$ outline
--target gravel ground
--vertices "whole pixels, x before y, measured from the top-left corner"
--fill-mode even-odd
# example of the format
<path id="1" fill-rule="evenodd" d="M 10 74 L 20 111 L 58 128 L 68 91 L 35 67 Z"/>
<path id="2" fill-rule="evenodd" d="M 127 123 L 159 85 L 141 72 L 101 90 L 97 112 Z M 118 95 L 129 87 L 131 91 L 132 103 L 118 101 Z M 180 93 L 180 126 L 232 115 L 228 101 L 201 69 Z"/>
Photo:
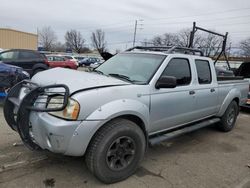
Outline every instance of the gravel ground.
<path id="1" fill-rule="evenodd" d="M 113 187 L 158 187 L 176 187 L 180 188 L 185 187 L 195 188 L 204 187 L 235 187 L 250 188 L 250 111 L 245 111 L 240 113 L 236 128 L 231 133 L 222 133 L 218 131 L 213 127 L 206 128 L 177 138 L 167 142 L 164 142 L 157 146 L 153 147 L 148 150 L 144 160 L 135 175 L 122 182 L 110 185 L 105 185 L 100 182 L 91 175 L 85 166 L 83 158 L 68 157 L 54 154 L 45 151 L 41 152 L 36 152 L 28 150 L 21 142 L 19 136 L 8 127 L 3 117 L 2 108 L 0 107 L 0 188 L 15 187 Z"/>

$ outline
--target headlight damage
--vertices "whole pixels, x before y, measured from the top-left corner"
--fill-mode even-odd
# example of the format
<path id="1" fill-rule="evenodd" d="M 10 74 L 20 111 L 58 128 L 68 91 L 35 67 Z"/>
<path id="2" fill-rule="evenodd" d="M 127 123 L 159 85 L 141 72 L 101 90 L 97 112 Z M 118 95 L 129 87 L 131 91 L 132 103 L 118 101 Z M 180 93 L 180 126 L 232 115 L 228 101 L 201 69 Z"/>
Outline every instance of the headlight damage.
<path id="1" fill-rule="evenodd" d="M 63 110 L 59 111 L 57 111 L 49 112 L 49 114 L 53 115 L 60 118 L 71 120 L 77 120 L 80 110 L 80 106 L 78 102 L 75 100 L 71 98 L 68 98 L 67 104 L 65 108 Z M 47 108 L 51 109 L 60 108 L 62 105 L 64 100 L 64 96 L 56 95 L 58 96 L 49 97 L 48 101 Z"/>

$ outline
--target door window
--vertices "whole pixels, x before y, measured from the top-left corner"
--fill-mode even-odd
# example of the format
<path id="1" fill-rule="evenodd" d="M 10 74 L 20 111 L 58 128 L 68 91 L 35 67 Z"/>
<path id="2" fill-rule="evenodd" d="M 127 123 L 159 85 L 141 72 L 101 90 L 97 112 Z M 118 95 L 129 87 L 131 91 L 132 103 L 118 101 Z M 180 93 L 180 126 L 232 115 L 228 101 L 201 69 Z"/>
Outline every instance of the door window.
<path id="1" fill-rule="evenodd" d="M 17 52 L 15 51 L 10 51 L 8 52 L 4 52 L 0 54 L 0 60 L 4 60 L 2 61 L 7 60 L 13 60 L 17 59 Z"/>
<path id="2" fill-rule="evenodd" d="M 195 60 L 196 67 L 197 71 L 199 84 L 210 84 L 212 81 L 210 66 L 208 61 L 204 60 Z"/>
<path id="3" fill-rule="evenodd" d="M 54 59 L 54 61 L 64 61 L 64 58 L 62 57 L 55 56 Z"/>
<path id="4" fill-rule="evenodd" d="M 191 81 L 191 72 L 190 65 L 188 59 L 179 58 L 178 58 L 171 59 L 166 68 L 163 72 L 162 76 L 172 76 L 176 77 L 177 81 L 177 86 L 180 86 L 189 85 Z"/>
<path id="5" fill-rule="evenodd" d="M 35 53 L 27 51 L 23 51 L 19 52 L 19 58 L 22 59 L 31 59 L 40 58 L 38 57 L 40 56 Z"/>

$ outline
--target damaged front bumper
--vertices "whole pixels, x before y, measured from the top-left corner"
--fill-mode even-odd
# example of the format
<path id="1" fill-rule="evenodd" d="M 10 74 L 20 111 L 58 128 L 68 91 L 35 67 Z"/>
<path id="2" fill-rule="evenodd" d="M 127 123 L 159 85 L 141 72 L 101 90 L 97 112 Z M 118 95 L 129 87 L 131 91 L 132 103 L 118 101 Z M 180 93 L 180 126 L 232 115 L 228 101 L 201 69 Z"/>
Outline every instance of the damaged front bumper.
<path id="1" fill-rule="evenodd" d="M 68 100 L 69 94 L 69 90 L 67 86 L 62 84 L 52 85 L 42 87 L 36 84 L 26 80 L 21 82 L 16 85 L 9 91 L 8 95 L 5 100 L 4 107 L 4 115 L 7 122 L 10 127 L 14 130 L 18 132 L 22 140 L 27 147 L 33 150 L 36 150 L 41 148 L 45 149 L 49 149 L 55 152 L 62 152 L 63 148 L 63 143 L 67 140 L 66 136 L 69 132 L 67 131 L 74 131 L 75 127 L 80 124 L 79 121 L 71 121 L 61 120 L 50 115 L 46 112 L 58 111 L 62 110 L 66 107 Z M 46 108 L 50 97 L 59 94 L 64 97 L 60 107 L 54 108 Z M 50 131 L 51 128 L 55 130 Z"/>

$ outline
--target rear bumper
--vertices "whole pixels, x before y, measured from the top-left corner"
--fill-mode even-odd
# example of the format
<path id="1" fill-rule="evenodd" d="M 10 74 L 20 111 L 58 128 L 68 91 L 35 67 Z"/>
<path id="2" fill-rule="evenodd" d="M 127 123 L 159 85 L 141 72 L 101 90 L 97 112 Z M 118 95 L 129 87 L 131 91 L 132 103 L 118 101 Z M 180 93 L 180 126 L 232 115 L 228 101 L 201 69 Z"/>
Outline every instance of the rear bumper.
<path id="1" fill-rule="evenodd" d="M 247 103 L 245 103 L 239 106 L 242 106 L 240 107 L 250 108 L 250 93 L 248 94 L 248 98 L 246 102 Z"/>

